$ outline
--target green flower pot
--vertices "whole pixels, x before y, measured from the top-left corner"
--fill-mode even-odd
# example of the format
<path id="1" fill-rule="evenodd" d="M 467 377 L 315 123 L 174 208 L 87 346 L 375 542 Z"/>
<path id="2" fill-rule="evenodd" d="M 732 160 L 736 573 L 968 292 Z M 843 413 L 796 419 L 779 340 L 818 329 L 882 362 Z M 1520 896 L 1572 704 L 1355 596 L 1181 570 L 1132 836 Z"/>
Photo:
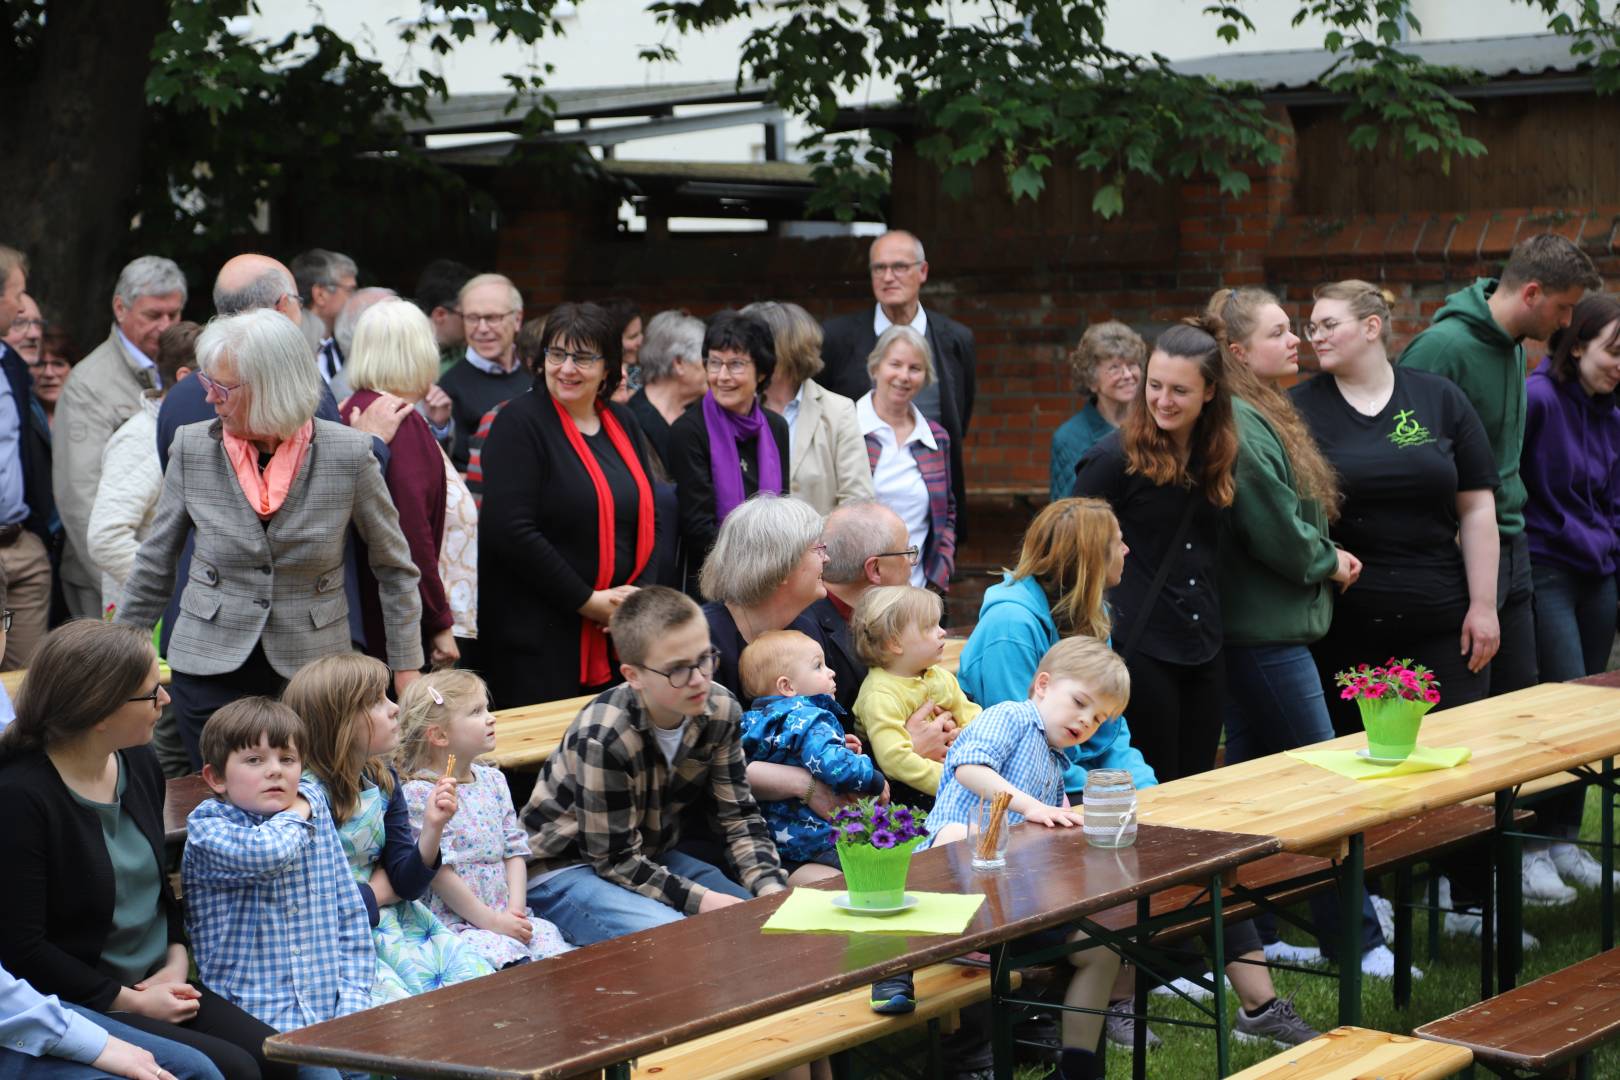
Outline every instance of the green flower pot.
<path id="1" fill-rule="evenodd" d="M 1422 718 L 1432 707 L 1432 703 L 1395 697 L 1371 699 L 1356 698 L 1368 740 L 1368 752 L 1371 757 L 1398 760 L 1405 760 L 1415 749 Z"/>
<path id="2" fill-rule="evenodd" d="M 845 877 L 849 903 L 852 907 L 878 909 L 898 907 L 902 904 L 913 851 L 925 839 L 920 837 L 893 848 L 881 849 L 866 844 L 838 842 L 837 847 L 841 867 Z"/>

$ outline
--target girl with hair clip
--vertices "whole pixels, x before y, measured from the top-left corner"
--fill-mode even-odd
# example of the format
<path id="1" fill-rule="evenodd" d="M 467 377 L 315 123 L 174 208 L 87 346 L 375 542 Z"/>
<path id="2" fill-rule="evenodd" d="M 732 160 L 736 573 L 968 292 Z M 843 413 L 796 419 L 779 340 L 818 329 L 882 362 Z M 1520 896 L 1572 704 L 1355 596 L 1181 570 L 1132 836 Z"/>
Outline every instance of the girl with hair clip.
<path id="1" fill-rule="evenodd" d="M 498 768 L 473 763 L 475 758 L 495 750 L 495 720 L 489 709 L 488 689 L 480 677 L 465 670 L 431 672 L 409 688 L 400 703 L 403 733 L 395 760 L 405 776 L 404 793 L 413 829 L 425 830 L 428 805 L 447 777 L 457 785 L 458 811 L 445 827 L 440 843 L 443 865 L 433 879 L 428 906 L 435 916 L 467 945 L 498 969 L 555 955 L 570 949 L 554 924 L 532 915 L 526 904 L 528 839 L 517 817 L 506 780 Z"/>
<path id="2" fill-rule="evenodd" d="M 322 783 L 350 866 L 372 916 L 378 963 L 372 996 L 374 1006 L 491 973 L 495 969 L 450 932 L 418 898 L 427 890 L 440 864 L 439 844 L 445 826 L 458 810 L 457 785 L 443 776 L 426 801 L 420 835 L 414 837 L 398 775 L 388 761 L 399 744 L 399 708 L 387 699 L 388 669 L 378 660 L 350 652 L 321 658 L 300 670 L 288 685 L 282 699 L 305 723 L 303 754 L 307 771 Z"/>

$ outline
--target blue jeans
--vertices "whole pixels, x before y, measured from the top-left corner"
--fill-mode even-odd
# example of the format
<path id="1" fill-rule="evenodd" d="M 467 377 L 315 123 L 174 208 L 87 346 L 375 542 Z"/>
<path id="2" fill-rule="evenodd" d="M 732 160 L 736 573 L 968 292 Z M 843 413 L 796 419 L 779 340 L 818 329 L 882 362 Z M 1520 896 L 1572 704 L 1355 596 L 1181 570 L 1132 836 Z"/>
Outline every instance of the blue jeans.
<path id="1" fill-rule="evenodd" d="M 1316 743 L 1335 737 L 1320 677 L 1311 652 L 1303 645 L 1227 646 L 1224 651 L 1227 679 L 1225 712 L 1227 764 L 1231 764 Z"/>
<path id="2" fill-rule="evenodd" d="M 1537 660 L 1541 678 L 1546 681 L 1564 681 L 1604 672 L 1614 632 L 1617 591 L 1615 579 L 1610 575 L 1584 574 L 1547 563 L 1533 562 L 1531 566 Z M 1585 785 L 1571 784 L 1544 798 L 1537 807 L 1538 833 L 1556 837 L 1577 835 L 1584 811 Z"/>
<path id="3" fill-rule="evenodd" d="M 113 1036 L 140 1047 L 152 1053 L 160 1067 L 180 1080 L 223 1080 L 220 1071 L 201 1051 L 126 1025 L 111 1017 L 70 1003 L 63 1003 L 64 1007 L 90 1019 Z M 12 1050 L 0 1049 L 0 1080 L 20 1080 L 26 1078 L 44 1080 L 87 1080 L 108 1075 L 88 1065 L 56 1057 L 36 1057 Z"/>
<path id="4" fill-rule="evenodd" d="M 585 946 L 677 921 L 685 915 L 666 904 L 600 878 L 589 866 L 583 865 L 570 868 L 528 889 L 527 899 L 535 915 L 550 920 L 570 944 Z M 751 892 L 732 882 L 714 866 L 675 850 L 651 859 L 672 872 L 706 888 L 744 900 L 753 899 Z"/>

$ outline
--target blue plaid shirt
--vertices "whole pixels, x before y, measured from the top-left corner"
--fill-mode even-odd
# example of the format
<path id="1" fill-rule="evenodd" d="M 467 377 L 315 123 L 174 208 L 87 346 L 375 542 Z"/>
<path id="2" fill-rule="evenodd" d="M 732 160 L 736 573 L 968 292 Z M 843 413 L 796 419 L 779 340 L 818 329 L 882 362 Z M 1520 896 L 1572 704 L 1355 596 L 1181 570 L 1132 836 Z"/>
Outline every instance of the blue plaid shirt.
<path id="1" fill-rule="evenodd" d="M 942 779 L 933 810 L 928 815 L 926 827 L 931 836 L 950 823 L 968 824 L 977 813 L 980 797 L 956 780 L 955 770 L 964 765 L 980 765 L 988 767 L 1017 789 L 1048 805 L 1062 806 L 1064 797 L 1063 773 L 1067 763 L 1064 754 L 1050 745 L 1035 702 L 1001 702 L 983 711 L 953 742 L 944 761 Z M 1009 825 L 1023 820 L 1022 815 L 1009 811 Z"/>
<path id="2" fill-rule="evenodd" d="M 187 927 L 201 981 L 210 989 L 277 1030 L 287 1031 L 368 1008 L 377 961 L 367 910 L 349 870 L 322 784 L 306 773 L 298 788 L 313 810 L 309 822 L 290 810 L 268 817 L 243 810 L 221 799 L 210 799 L 191 811 L 182 865 Z"/>

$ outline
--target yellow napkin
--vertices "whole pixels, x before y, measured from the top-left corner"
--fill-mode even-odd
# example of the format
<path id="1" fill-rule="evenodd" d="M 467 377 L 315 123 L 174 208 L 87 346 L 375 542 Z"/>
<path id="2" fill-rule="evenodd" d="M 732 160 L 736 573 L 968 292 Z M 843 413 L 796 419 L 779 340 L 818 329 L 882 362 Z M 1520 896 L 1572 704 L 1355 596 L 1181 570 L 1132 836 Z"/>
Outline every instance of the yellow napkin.
<path id="1" fill-rule="evenodd" d="M 842 895 L 835 891 L 799 887 L 791 895 L 764 924 L 764 932 L 846 933 L 961 934 L 984 900 L 983 895 L 919 892 L 907 893 L 919 899 L 917 905 L 905 911 L 885 916 L 855 915 L 832 904 L 833 897 Z"/>
<path id="2" fill-rule="evenodd" d="M 1467 747 L 1437 748 L 1418 746 L 1406 760 L 1396 765 L 1377 765 L 1360 756 L 1353 750 L 1298 750 L 1286 752 L 1290 756 L 1354 780 L 1381 779 L 1455 767 L 1469 760 L 1471 752 Z"/>

